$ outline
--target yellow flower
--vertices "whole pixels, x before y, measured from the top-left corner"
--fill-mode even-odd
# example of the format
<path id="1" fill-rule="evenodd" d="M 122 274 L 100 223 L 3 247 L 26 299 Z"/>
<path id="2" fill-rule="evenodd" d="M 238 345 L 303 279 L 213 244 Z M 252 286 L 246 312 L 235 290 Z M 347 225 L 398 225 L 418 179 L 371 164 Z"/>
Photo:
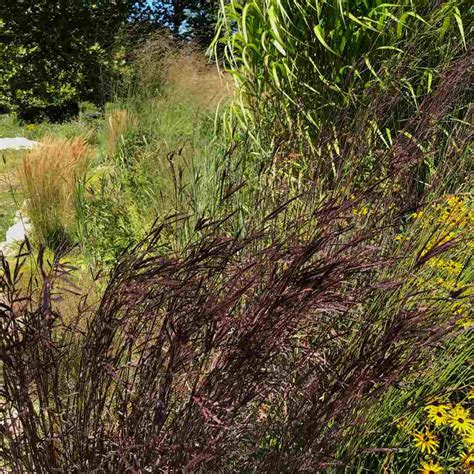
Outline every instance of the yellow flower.
<path id="1" fill-rule="evenodd" d="M 428 413 L 428 419 L 433 422 L 437 426 L 445 425 L 448 421 L 449 416 L 448 411 L 450 407 L 447 405 L 429 405 L 425 408 Z"/>
<path id="2" fill-rule="evenodd" d="M 470 448 L 474 451 L 474 429 L 470 431 L 465 435 L 463 436 L 463 440 L 464 444 Z"/>
<path id="3" fill-rule="evenodd" d="M 457 405 L 451 412 L 448 421 L 451 427 L 456 431 L 460 433 L 470 433 L 473 429 L 473 420 L 471 420 L 469 416 L 469 412 L 461 406 Z"/>
<path id="4" fill-rule="evenodd" d="M 469 390 L 467 396 L 468 399 L 473 400 L 474 400 L 474 386 L 472 386 Z"/>
<path id="5" fill-rule="evenodd" d="M 451 405 L 447 403 L 443 403 L 437 399 L 432 398 L 427 400 L 430 402 L 425 408 L 426 411 L 430 412 L 438 410 L 441 410 L 447 412 L 453 407 Z"/>
<path id="6" fill-rule="evenodd" d="M 439 442 L 436 436 L 429 431 L 429 430 L 425 428 L 425 432 L 414 433 L 413 436 L 415 440 L 415 446 L 421 449 L 422 452 L 429 452 L 427 453 L 435 452 L 439 446 Z"/>
<path id="7" fill-rule="evenodd" d="M 442 467 L 437 463 L 431 462 L 422 462 L 419 471 L 423 474 L 431 474 L 442 473 L 443 471 Z"/>
<path id="8" fill-rule="evenodd" d="M 459 320 L 458 324 L 462 326 L 464 330 L 465 329 L 470 329 L 474 328 L 474 320 L 464 319 L 463 320 Z"/>
<path id="9" fill-rule="evenodd" d="M 474 473 L 474 452 L 469 452 L 462 455 L 461 459 L 463 471 L 466 472 L 470 473 Z"/>
<path id="10" fill-rule="evenodd" d="M 358 209 L 357 208 L 352 210 L 352 214 L 357 216 L 358 215 L 363 216 L 367 215 L 369 211 L 368 207 L 364 206 Z"/>

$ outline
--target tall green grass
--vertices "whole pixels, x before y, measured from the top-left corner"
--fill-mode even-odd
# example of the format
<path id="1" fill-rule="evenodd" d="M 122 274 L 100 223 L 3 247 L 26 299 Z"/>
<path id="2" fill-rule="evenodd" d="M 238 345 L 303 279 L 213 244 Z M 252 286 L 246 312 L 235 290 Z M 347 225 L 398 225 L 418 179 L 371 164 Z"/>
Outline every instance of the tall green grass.
<path id="1" fill-rule="evenodd" d="M 469 14 L 469 3 L 464 1 L 450 1 L 439 4 L 427 1 L 407 1 L 398 2 L 327 0 L 260 0 L 243 2 L 223 2 L 219 31 L 213 46 L 224 44 L 227 69 L 234 77 L 239 87 L 232 108 L 229 126 L 235 121 L 243 127 L 258 148 L 263 146 L 267 154 L 277 144 L 283 143 L 284 152 L 300 156 L 301 167 L 316 166 L 319 178 L 330 183 L 340 167 L 340 147 L 341 135 L 356 110 L 374 110 L 364 100 L 367 91 L 386 91 L 388 97 L 399 99 L 399 107 L 393 107 L 391 112 L 367 119 L 373 120 L 373 134 L 364 138 L 375 147 L 389 145 L 391 138 L 396 135 L 403 120 L 418 109 L 424 97 L 433 91 L 446 64 L 467 48 L 472 28 L 472 18 Z"/>
<path id="2" fill-rule="evenodd" d="M 85 251 L 97 261 L 111 263 L 119 253 L 131 243 L 142 238 L 155 222 L 173 215 L 186 214 L 192 216 L 186 229 L 166 236 L 167 244 L 174 248 L 180 248 L 198 235 L 193 229 L 201 217 L 214 215 L 219 202 L 218 193 L 221 177 L 227 164 L 223 158 L 227 145 L 223 136 L 217 131 L 220 127 L 219 111 L 224 105 L 230 93 L 229 79 L 219 74 L 216 68 L 209 65 L 203 53 L 190 45 L 176 44 L 165 36 L 159 34 L 135 53 L 136 76 L 125 99 L 109 105 L 99 147 L 101 158 L 81 187 L 77 204 L 80 216 L 81 242 Z"/>

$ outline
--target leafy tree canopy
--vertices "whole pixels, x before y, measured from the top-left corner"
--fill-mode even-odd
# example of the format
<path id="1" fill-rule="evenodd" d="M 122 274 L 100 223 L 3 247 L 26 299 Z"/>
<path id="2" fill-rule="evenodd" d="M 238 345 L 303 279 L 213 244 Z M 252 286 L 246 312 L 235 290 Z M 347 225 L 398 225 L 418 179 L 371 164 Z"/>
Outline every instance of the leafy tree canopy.
<path id="1" fill-rule="evenodd" d="M 10 2 L 0 2 L 0 93 L 25 119 L 36 119 L 42 110 L 51 119 L 59 118 L 75 111 L 69 107 L 80 99 L 90 100 L 99 104 L 106 100 L 107 90 L 102 87 L 103 83 L 109 79 L 114 70 L 112 52 L 116 36 L 135 5 L 135 0 L 14 0 Z"/>
<path id="2" fill-rule="evenodd" d="M 217 0 L 149 0 L 135 9 L 135 19 L 139 18 L 150 24 L 154 28 L 167 28 L 177 37 L 183 39 L 192 40 L 204 46 L 209 45 L 213 36 L 220 2 Z"/>
<path id="3" fill-rule="evenodd" d="M 112 91 L 113 78 L 119 74 L 124 63 L 125 45 L 123 31 L 142 25 L 147 28 L 136 28 L 139 35 L 158 28 L 167 28 L 176 36 L 209 44 L 212 37 L 218 2 L 207 0 L 167 0 L 163 1 L 135 0 L 14 0 L 0 3 L 0 102 L 7 102 L 25 120 L 37 120 L 45 116 L 53 120 L 61 120 L 77 112 L 78 100 L 89 100 L 99 105 L 108 100 Z"/>

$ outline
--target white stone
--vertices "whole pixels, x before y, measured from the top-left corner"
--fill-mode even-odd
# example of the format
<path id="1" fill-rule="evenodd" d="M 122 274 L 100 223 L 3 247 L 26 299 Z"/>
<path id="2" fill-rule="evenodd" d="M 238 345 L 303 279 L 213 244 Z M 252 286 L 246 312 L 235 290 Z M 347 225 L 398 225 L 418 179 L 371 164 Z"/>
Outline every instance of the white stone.
<path id="1" fill-rule="evenodd" d="M 7 230 L 6 235 L 6 239 L 4 242 L 0 242 L 0 251 L 5 255 L 7 255 L 14 251 L 16 244 L 23 242 L 26 238 L 31 230 L 32 226 L 28 217 L 22 215 L 19 210 L 15 215 L 15 223 Z"/>
<path id="2" fill-rule="evenodd" d="M 12 149 L 16 150 L 23 149 L 30 149 L 39 144 L 35 141 L 34 141 L 21 137 L 16 137 L 14 138 L 0 138 L 0 150 Z"/>

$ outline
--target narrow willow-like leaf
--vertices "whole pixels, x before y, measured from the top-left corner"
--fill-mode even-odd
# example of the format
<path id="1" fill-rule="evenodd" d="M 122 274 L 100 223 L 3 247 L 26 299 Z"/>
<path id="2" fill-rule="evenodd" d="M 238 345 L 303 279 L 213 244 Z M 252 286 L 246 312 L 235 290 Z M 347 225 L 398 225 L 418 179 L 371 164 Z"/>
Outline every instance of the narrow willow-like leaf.
<path id="1" fill-rule="evenodd" d="M 288 55 L 287 54 L 284 48 L 279 41 L 275 39 L 273 42 L 273 43 L 280 53 L 284 56 Z"/>
<path id="2" fill-rule="evenodd" d="M 333 50 L 327 43 L 324 38 L 321 30 L 321 24 L 320 26 L 319 24 L 314 27 L 314 32 L 317 38 L 322 45 L 329 51 L 335 55 L 338 56 L 338 53 Z"/>
<path id="3" fill-rule="evenodd" d="M 455 14 L 454 15 L 457 24 L 461 37 L 465 51 L 467 48 L 464 30 L 463 23 L 462 21 L 460 12 L 458 7 L 454 7 Z"/>
<path id="4" fill-rule="evenodd" d="M 270 22 L 271 30 L 275 38 L 276 39 L 282 44 L 284 43 L 280 35 L 278 24 L 278 18 L 272 5 L 268 10 L 268 14 Z"/>

